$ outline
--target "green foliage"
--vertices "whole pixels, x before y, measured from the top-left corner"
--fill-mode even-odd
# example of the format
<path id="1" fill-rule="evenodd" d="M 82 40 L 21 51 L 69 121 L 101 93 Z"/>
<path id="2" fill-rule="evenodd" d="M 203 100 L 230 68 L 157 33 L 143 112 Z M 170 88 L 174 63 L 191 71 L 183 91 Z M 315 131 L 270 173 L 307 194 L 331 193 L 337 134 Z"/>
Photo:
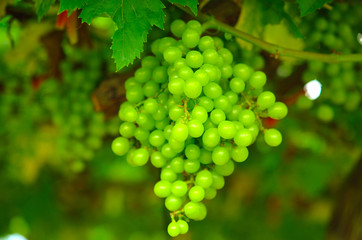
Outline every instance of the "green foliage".
<path id="1" fill-rule="evenodd" d="M 77 8 L 80 8 L 87 3 L 87 0 L 61 0 L 60 3 L 59 13 L 60 13 L 66 10 L 73 10 Z"/>
<path id="2" fill-rule="evenodd" d="M 302 17 L 322 7 L 325 3 L 332 2 L 332 0 L 297 0 L 298 5 L 299 3 L 300 13 Z"/>
<path id="3" fill-rule="evenodd" d="M 113 36 L 113 43 L 112 47 L 113 53 L 112 57 L 115 59 L 117 70 L 132 63 L 135 58 L 139 58 L 142 51 L 144 43 L 147 41 L 147 35 L 152 26 L 156 26 L 163 29 L 164 17 L 163 8 L 166 8 L 160 0 L 137 0 L 125 1 L 111 0 L 103 1 L 91 0 L 85 3 L 84 0 L 71 1 L 65 0 L 60 1 L 60 12 L 64 10 L 72 10 L 76 8 L 82 8 L 82 11 L 79 17 L 82 18 L 82 21 L 90 24 L 95 17 L 104 16 L 110 17 L 116 24 L 118 29 Z M 177 3 L 189 7 L 196 15 L 198 2 L 196 0 L 180 1 L 181 0 L 173 1 L 170 0 L 171 3 Z"/>
<path id="4" fill-rule="evenodd" d="M 41 20 L 44 16 L 49 10 L 52 4 L 54 4 L 55 0 L 35 0 L 35 4 L 36 12 L 38 16 L 38 20 Z"/>
<path id="5" fill-rule="evenodd" d="M 168 0 L 169 2 L 173 4 L 175 3 L 179 4 L 183 6 L 188 6 L 195 15 L 197 15 L 197 11 L 198 1 L 196 0 Z"/>

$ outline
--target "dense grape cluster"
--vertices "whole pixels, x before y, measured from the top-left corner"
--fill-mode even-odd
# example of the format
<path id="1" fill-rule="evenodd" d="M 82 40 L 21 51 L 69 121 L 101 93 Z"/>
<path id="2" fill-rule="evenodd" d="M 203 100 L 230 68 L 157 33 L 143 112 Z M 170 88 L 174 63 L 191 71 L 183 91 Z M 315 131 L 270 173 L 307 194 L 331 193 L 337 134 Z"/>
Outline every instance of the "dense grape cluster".
<path id="1" fill-rule="evenodd" d="M 362 4 L 351 5 L 344 3 L 339 3 L 334 5 L 332 10 L 323 9 L 319 14 L 310 14 L 303 23 L 303 28 L 306 39 L 307 49 L 315 51 L 338 54 L 358 53 L 362 53 L 362 48 L 358 41 L 357 36 L 360 30 L 360 23 L 356 20 L 362 13 Z M 323 87 L 321 98 L 322 105 L 318 106 L 317 115 L 322 121 L 329 121 L 333 119 L 334 111 L 330 104 L 341 106 L 348 111 L 354 111 L 358 109 L 361 101 L 361 85 L 359 80 L 362 78 L 361 64 L 351 62 L 339 64 L 327 64 L 322 62 L 312 61 L 308 63 L 302 79 L 306 82 L 317 79 L 322 83 Z"/>
<path id="2" fill-rule="evenodd" d="M 171 31 L 175 38 L 167 37 L 154 41 L 151 48 L 154 56 L 143 57 L 141 67 L 136 70 L 134 76 L 128 79 L 125 83 L 127 101 L 122 104 L 119 111 L 119 117 L 122 121 L 119 130 L 121 136 L 113 140 L 112 147 L 113 152 L 120 156 L 126 155 L 127 162 L 135 166 L 142 166 L 150 162 L 155 167 L 161 169 L 160 180 L 154 186 L 154 195 L 165 199 L 165 206 L 169 211 L 172 220 L 167 229 L 170 236 L 174 237 L 187 232 L 189 219 L 198 221 L 206 218 L 207 212 L 203 199 L 214 199 L 218 190 L 224 188 L 225 177 L 233 173 L 235 163 L 240 163 L 246 160 L 249 154 L 248 147 L 254 142 L 261 131 L 267 144 L 274 147 L 282 143 L 282 134 L 276 129 L 264 129 L 261 118 L 283 119 L 287 114 L 288 109 L 284 103 L 276 101 L 275 95 L 269 91 L 262 91 L 268 77 L 261 71 L 255 71 L 246 64 L 234 63 L 231 51 L 226 48 L 220 38 L 202 35 L 202 25 L 194 19 L 186 23 L 181 20 L 175 20 L 171 25 Z"/>

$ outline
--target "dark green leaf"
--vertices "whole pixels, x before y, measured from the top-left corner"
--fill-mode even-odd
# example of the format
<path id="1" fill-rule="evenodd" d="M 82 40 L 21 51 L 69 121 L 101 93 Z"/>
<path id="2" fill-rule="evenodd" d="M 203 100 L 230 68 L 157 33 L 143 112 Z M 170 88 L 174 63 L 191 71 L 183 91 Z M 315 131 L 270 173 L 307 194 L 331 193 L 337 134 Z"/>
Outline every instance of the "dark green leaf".
<path id="1" fill-rule="evenodd" d="M 198 4 L 199 4 L 197 0 L 168 0 L 169 2 L 173 4 L 175 3 L 179 4 L 183 6 L 188 6 L 195 15 L 197 15 L 198 9 Z"/>
<path id="2" fill-rule="evenodd" d="M 297 0 L 300 9 L 300 13 L 302 17 L 322 7 L 325 3 L 332 2 L 332 0 Z"/>
<path id="3" fill-rule="evenodd" d="M 54 4 L 55 0 L 35 0 L 35 4 L 36 12 L 38 16 L 38 20 L 42 19 L 44 15 L 48 12 L 52 4 Z"/>
<path id="4" fill-rule="evenodd" d="M 60 13 L 66 10 L 73 10 L 77 8 L 81 8 L 83 6 L 87 3 L 87 0 L 61 0 L 60 3 L 59 13 Z"/>
<path id="5" fill-rule="evenodd" d="M 87 4 L 84 7 L 79 17 L 82 18 L 83 22 L 91 23 L 92 19 L 98 16 L 109 16 L 117 25 L 118 29 L 113 36 L 113 46 L 112 44 L 113 56 L 117 66 L 117 70 L 132 63 L 136 57 L 140 57 L 140 53 L 142 52 L 144 43 L 147 39 L 147 34 L 153 25 L 163 29 L 164 15 L 163 10 L 164 6 L 160 0 L 93 0 L 89 0 Z"/>

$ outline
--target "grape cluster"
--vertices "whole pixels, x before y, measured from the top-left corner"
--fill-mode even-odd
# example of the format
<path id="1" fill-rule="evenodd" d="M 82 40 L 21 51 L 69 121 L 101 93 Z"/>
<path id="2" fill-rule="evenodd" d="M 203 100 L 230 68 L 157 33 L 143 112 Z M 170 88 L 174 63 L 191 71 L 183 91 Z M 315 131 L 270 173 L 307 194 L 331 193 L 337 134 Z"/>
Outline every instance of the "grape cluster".
<path id="1" fill-rule="evenodd" d="M 84 166 L 83 161 L 92 159 L 96 150 L 100 148 L 102 144 L 102 139 L 106 133 L 106 127 L 103 114 L 94 111 L 91 98 L 91 94 L 100 79 L 100 67 L 101 63 L 96 56 L 96 52 L 88 52 L 84 50 L 68 49 L 69 52 L 67 58 L 61 65 L 63 75 L 62 82 L 54 79 L 48 79 L 40 86 L 38 94 L 40 100 L 47 111 L 51 121 L 55 126 L 59 133 L 56 140 L 56 155 L 59 161 L 67 160 L 72 170 L 77 171 L 81 171 Z"/>
<path id="2" fill-rule="evenodd" d="M 345 3 L 336 3 L 331 10 L 324 9 L 318 13 L 310 14 L 303 23 L 303 28 L 306 39 L 307 49 L 314 51 L 339 54 L 360 53 L 362 49 L 357 39 L 357 36 L 360 30 L 360 23 L 354 20 L 362 14 L 362 4 L 353 5 Z M 361 100 L 361 85 L 359 81 L 362 77 L 361 64 L 351 62 L 339 64 L 327 64 L 322 62 L 310 61 L 303 75 L 303 81 L 308 82 L 315 79 L 319 80 L 322 84 L 323 88 L 320 101 L 324 104 L 318 107 L 317 116 L 324 121 L 330 121 L 333 117 L 334 111 L 330 104 L 341 106 L 348 111 L 356 111 L 359 107 Z"/>
<path id="3" fill-rule="evenodd" d="M 282 134 L 276 129 L 265 129 L 262 124 L 262 118 L 270 117 L 276 119 L 285 118 L 288 110 L 284 103 L 276 101 L 275 95 L 269 91 L 262 91 L 267 79 L 263 71 L 255 71 L 247 65 L 240 63 L 234 64 L 233 55 L 224 45 L 220 38 L 202 35 L 202 26 L 198 21 L 192 20 L 186 23 L 180 19 L 171 23 L 171 31 L 175 38 L 167 37 L 154 41 L 151 47 L 153 55 L 142 58 L 141 65 L 125 83 L 127 101 L 122 104 L 119 111 L 119 117 L 122 121 L 119 130 L 121 136 L 112 141 L 112 151 L 119 156 L 126 155 L 127 162 L 134 166 L 143 166 L 150 161 L 153 166 L 161 169 L 160 180 L 154 186 L 154 195 L 165 199 L 165 206 L 170 212 L 171 222 L 168 226 L 168 234 L 173 237 L 187 232 L 189 228 L 188 223 L 190 219 L 198 221 L 203 219 L 208 215 L 203 199 L 213 199 L 225 183 L 224 177 L 229 176 L 234 171 L 234 163 L 240 163 L 246 160 L 249 154 L 248 148 L 256 139 L 260 131 L 264 134 L 265 142 L 271 146 L 278 146 L 282 141 Z"/>

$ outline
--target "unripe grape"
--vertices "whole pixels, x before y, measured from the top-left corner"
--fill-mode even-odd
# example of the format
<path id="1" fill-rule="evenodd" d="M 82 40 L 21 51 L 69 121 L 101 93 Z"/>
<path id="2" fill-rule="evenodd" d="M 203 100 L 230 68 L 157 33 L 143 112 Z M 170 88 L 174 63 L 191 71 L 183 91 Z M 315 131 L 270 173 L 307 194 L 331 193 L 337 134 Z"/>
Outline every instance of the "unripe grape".
<path id="1" fill-rule="evenodd" d="M 264 134 L 264 139 L 266 143 L 270 146 L 275 147 L 281 144 L 282 140 L 282 136 L 280 132 L 276 129 L 267 129 Z"/>
<path id="2" fill-rule="evenodd" d="M 275 102 L 273 105 L 268 108 L 268 111 L 269 115 L 271 118 L 279 120 L 283 118 L 287 115 L 288 111 L 288 109 L 286 105 L 284 103 L 280 102 Z"/>

